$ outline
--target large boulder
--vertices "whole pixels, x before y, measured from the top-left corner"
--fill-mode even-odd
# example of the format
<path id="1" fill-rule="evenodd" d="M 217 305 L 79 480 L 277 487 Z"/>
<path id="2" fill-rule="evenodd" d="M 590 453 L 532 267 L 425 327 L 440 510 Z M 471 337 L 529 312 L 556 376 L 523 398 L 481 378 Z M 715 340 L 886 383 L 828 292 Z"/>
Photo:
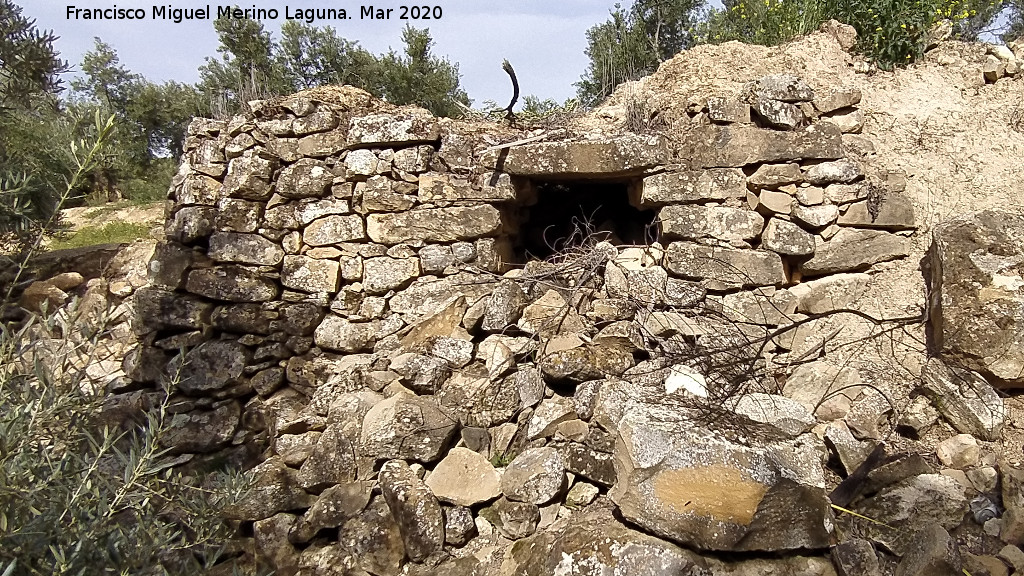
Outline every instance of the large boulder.
<path id="1" fill-rule="evenodd" d="M 693 548 L 722 551 L 774 551 L 828 547 L 834 521 L 826 494 L 820 452 L 820 442 L 808 433 L 792 439 L 750 421 L 745 440 L 731 438 L 724 430 L 712 430 L 685 407 L 684 390 L 666 393 L 664 386 L 643 386 L 627 382 L 603 386 L 597 411 L 599 423 L 617 434 L 615 457 L 617 481 L 610 495 L 619 507 L 623 517 L 651 532 Z"/>
<path id="2" fill-rule="evenodd" d="M 930 333 L 934 346 L 947 362 L 991 376 L 993 384 L 1004 387 L 1024 387 L 1024 215 L 990 210 L 960 216 L 937 225 L 933 230 L 933 242 L 928 255 L 931 288 Z"/>
<path id="3" fill-rule="evenodd" d="M 397 458 L 427 462 L 436 462 L 443 456 L 456 430 L 458 423 L 442 412 L 430 398 L 400 393 L 374 405 L 366 415 L 363 421 L 360 439 L 362 453 L 366 456 L 380 459 Z"/>
<path id="4" fill-rule="evenodd" d="M 553 574 L 570 574 L 582 576 L 628 575 L 633 576 L 704 576 L 710 574 L 700 556 L 663 540 L 626 527 L 613 516 L 611 507 L 606 501 L 595 506 L 582 515 L 574 516 L 564 530 L 557 532 L 545 531 L 520 542 L 513 547 L 503 566 L 503 573 L 527 576 L 547 576 Z"/>

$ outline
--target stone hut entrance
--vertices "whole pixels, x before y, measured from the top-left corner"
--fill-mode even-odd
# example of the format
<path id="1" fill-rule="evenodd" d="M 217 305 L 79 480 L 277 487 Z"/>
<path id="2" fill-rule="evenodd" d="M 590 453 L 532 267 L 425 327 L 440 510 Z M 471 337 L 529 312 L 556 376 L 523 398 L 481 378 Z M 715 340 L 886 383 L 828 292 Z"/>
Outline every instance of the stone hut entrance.
<path id="1" fill-rule="evenodd" d="M 639 183 L 628 181 L 582 180 L 532 181 L 536 203 L 523 208 L 515 249 L 516 261 L 523 262 L 533 259 L 540 259 L 593 242 L 607 241 L 615 245 L 642 245 L 657 240 L 658 233 L 655 210 L 641 210 L 630 204 L 629 188 Z"/>

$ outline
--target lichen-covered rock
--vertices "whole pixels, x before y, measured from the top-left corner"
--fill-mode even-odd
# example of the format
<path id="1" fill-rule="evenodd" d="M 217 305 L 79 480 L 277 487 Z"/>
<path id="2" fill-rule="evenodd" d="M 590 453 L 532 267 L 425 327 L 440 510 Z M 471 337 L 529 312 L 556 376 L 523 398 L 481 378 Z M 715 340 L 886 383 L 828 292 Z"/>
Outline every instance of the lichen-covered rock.
<path id="1" fill-rule="evenodd" d="M 371 498 L 371 484 L 367 482 L 353 482 L 338 484 L 328 488 L 321 493 L 311 507 L 296 524 L 290 535 L 290 539 L 297 543 L 304 543 L 309 541 L 321 530 L 327 528 L 336 528 L 344 524 L 348 520 L 361 514 L 368 504 Z"/>
<path id="2" fill-rule="evenodd" d="M 667 238 L 693 239 L 710 238 L 727 241 L 734 240 L 751 240 L 759 236 L 764 226 L 764 218 L 755 212 L 749 210 L 719 206 L 689 205 L 670 205 L 662 209 L 659 215 L 662 232 Z"/>
<path id="3" fill-rule="evenodd" d="M 383 459 L 397 458 L 425 462 L 436 462 L 442 458 L 459 424 L 440 410 L 429 398 L 398 393 L 372 407 L 364 418 L 360 437 L 361 453 L 372 458 Z"/>
<path id="4" fill-rule="evenodd" d="M 363 264 L 363 290 L 369 294 L 384 294 L 390 290 L 397 289 L 407 284 L 419 275 L 420 271 L 418 258 L 394 258 L 383 256 L 375 258 L 366 259 Z"/>
<path id="5" fill-rule="evenodd" d="M 260 225 L 263 208 L 261 203 L 231 198 L 224 198 L 217 201 L 217 214 L 215 218 L 215 225 L 218 230 L 233 232 L 255 232 Z"/>
<path id="6" fill-rule="evenodd" d="M 762 164 L 752 175 L 747 178 L 748 183 L 759 188 L 776 188 L 783 185 L 799 183 L 803 180 L 803 176 L 797 163 L 784 163 L 782 164 Z"/>
<path id="7" fill-rule="evenodd" d="M 834 87 L 824 92 L 817 92 L 812 102 L 816 110 L 822 114 L 826 114 L 844 108 L 856 105 L 860 103 L 862 96 L 861 90 L 857 88 L 840 86 L 841 87 Z"/>
<path id="8" fill-rule="evenodd" d="M 487 301 L 481 327 L 485 332 L 501 332 L 518 321 L 528 301 L 527 297 L 517 282 L 509 280 L 502 280 L 496 287 Z"/>
<path id="9" fill-rule="evenodd" d="M 695 127 L 686 133 L 680 155 L 691 159 L 694 166 L 709 168 L 718 167 L 740 167 L 755 163 L 791 161 L 805 159 L 836 159 L 842 157 L 842 134 L 838 127 L 827 124 L 814 124 L 802 130 L 785 131 L 767 130 L 750 125 L 737 124 L 727 125 L 704 125 Z"/>
<path id="10" fill-rule="evenodd" d="M 805 121 L 805 116 L 798 105 L 769 98 L 761 97 L 753 99 L 752 109 L 760 119 L 770 127 L 785 130 L 793 130 Z"/>
<path id="11" fill-rule="evenodd" d="M 213 308 L 212 304 L 191 296 L 175 293 L 161 288 L 151 287 L 142 287 L 134 293 L 134 304 L 136 316 L 136 325 L 151 330 L 170 329 L 197 329 L 210 323 L 210 316 Z"/>
<path id="12" fill-rule="evenodd" d="M 935 226 L 932 235 L 933 242 L 928 255 L 931 291 L 930 326 L 935 345 L 947 362 L 990 376 L 995 385 L 1005 387 L 1024 387 L 1024 258 L 1024 215 L 995 211 L 982 211 L 954 218 Z"/>
<path id="13" fill-rule="evenodd" d="M 791 214 L 794 219 L 812 229 L 819 229 L 836 222 L 840 214 L 838 206 L 830 204 L 810 206 L 798 205 L 792 207 Z"/>
<path id="14" fill-rule="evenodd" d="M 257 234 L 248 234 L 225 232 L 215 232 L 209 238 L 209 246 L 207 254 L 216 261 L 273 266 L 281 263 L 284 256 L 284 252 L 279 245 Z"/>
<path id="15" fill-rule="evenodd" d="M 763 77 L 754 82 L 750 89 L 753 94 L 760 97 L 786 102 L 805 102 L 814 100 L 815 92 L 809 85 L 797 76 L 785 74 L 776 74 Z"/>
<path id="16" fill-rule="evenodd" d="M 451 449 L 448 454 L 437 465 L 426 481 L 426 485 L 438 499 L 460 506 L 468 507 L 498 498 L 501 494 L 501 476 L 494 468 L 485 456 L 467 448 L 456 447 Z"/>
<path id="17" fill-rule="evenodd" d="M 914 531 L 891 530 L 886 526 L 925 526 L 934 524 L 949 531 L 960 524 L 967 510 L 967 500 L 964 495 L 964 489 L 951 477 L 935 474 L 921 474 L 882 489 L 878 494 L 864 501 L 858 509 L 859 513 L 881 524 L 864 522 L 867 535 L 898 555 L 903 555 L 914 546 Z"/>
<path id="18" fill-rule="evenodd" d="M 211 410 L 195 410 L 188 412 L 175 414 L 171 417 L 166 430 L 161 437 L 161 445 L 169 449 L 171 453 L 201 453 L 212 452 L 221 448 L 228 444 L 238 428 L 241 408 L 237 401 L 229 401 Z"/>
<path id="19" fill-rule="evenodd" d="M 282 286 L 306 292 L 336 292 L 339 286 L 340 266 L 338 262 L 333 260 L 314 259 L 298 255 L 288 255 L 283 257 L 281 276 Z"/>
<path id="20" fill-rule="evenodd" d="M 870 275 L 862 273 L 840 273 L 801 283 L 794 286 L 788 290 L 797 298 L 796 310 L 801 313 L 814 314 L 823 314 L 845 308 L 854 308 L 864 294 L 871 279 Z"/>
<path id="21" fill-rule="evenodd" d="M 328 314 L 314 331 L 314 340 L 317 345 L 326 349 L 344 352 L 357 352 L 371 348 L 377 336 L 378 326 L 375 322 L 353 322 L 333 314 Z"/>
<path id="22" fill-rule="evenodd" d="M 817 423 L 810 411 L 803 405 L 784 396 L 760 393 L 748 393 L 729 400 L 725 403 L 725 407 L 733 413 L 744 416 L 755 422 L 766 424 L 791 437 L 796 437 L 806 432 Z"/>
<path id="23" fill-rule="evenodd" d="M 356 467 L 356 457 L 352 439 L 349 433 L 339 425 L 334 424 L 327 427 L 318 439 L 312 453 L 301 465 L 297 478 L 300 485 L 309 491 L 316 492 L 337 484 L 350 483 L 355 481 Z"/>
<path id="24" fill-rule="evenodd" d="M 444 544 L 444 518 L 439 503 L 428 487 L 422 483 L 416 474 L 403 460 L 392 460 L 385 463 L 380 470 L 379 482 L 383 496 L 398 526 L 404 545 L 406 554 L 413 562 L 422 562 L 435 553 L 440 552 Z"/>
<path id="25" fill-rule="evenodd" d="M 652 387 L 650 395 L 631 393 L 622 405 L 602 408 L 602 421 L 611 425 L 614 412 L 622 415 L 611 430 L 619 436 L 615 446 L 617 481 L 611 495 L 625 518 L 659 535 L 693 547 L 710 550 L 759 550 L 768 551 L 828 547 L 832 526 L 832 516 L 826 493 L 817 440 L 806 434 L 792 440 L 758 440 L 741 444 L 704 427 L 694 424 L 675 407 L 658 400 Z M 615 401 L 610 393 L 602 402 Z"/>
<path id="26" fill-rule="evenodd" d="M 939 358 L 929 358 L 922 370 L 922 392 L 931 399 L 942 415 L 956 430 L 989 441 L 998 441 L 1008 413 L 1002 398 L 983 377 L 972 371 L 947 365 Z"/>
<path id="27" fill-rule="evenodd" d="M 348 134 L 349 146 L 355 148 L 386 147 L 433 143 L 440 139 L 439 123 L 430 113 L 422 109 L 410 109 L 406 111 L 387 114 L 371 114 L 352 118 Z"/>
<path id="28" fill-rule="evenodd" d="M 245 367 L 251 359 L 252 353 L 236 340 L 210 340 L 192 349 L 186 354 L 179 370 L 176 365 L 171 369 L 178 373 L 177 389 L 183 393 L 195 395 L 208 394 L 234 385 L 240 382 Z"/>
<path id="29" fill-rule="evenodd" d="M 272 193 L 271 178 L 277 163 L 264 157 L 260 151 L 256 149 L 245 150 L 242 156 L 232 159 L 229 163 L 222 190 L 221 196 L 260 201 L 269 199 Z"/>
<path id="30" fill-rule="evenodd" d="M 518 543 L 512 549 L 506 563 L 509 573 L 526 576 L 546 576 L 562 573 L 584 576 L 603 576 L 607 575 L 654 576 L 670 575 L 685 576 L 706 576 L 710 574 L 703 559 L 696 554 L 660 539 L 626 527 L 614 517 L 610 505 L 601 505 L 580 516 L 574 516 L 564 530 L 556 532 L 545 531 Z"/>
<path id="31" fill-rule="evenodd" d="M 517 325 L 521 330 L 531 334 L 538 334 L 542 336 L 551 336 L 561 333 L 575 334 L 584 331 L 586 326 L 585 321 L 574 308 L 568 304 L 563 296 L 557 291 L 552 289 L 523 309 Z"/>
<path id="32" fill-rule="evenodd" d="M 165 230 L 167 237 L 186 245 L 193 244 L 208 236 L 213 232 L 216 215 L 214 208 L 205 206 L 186 206 L 177 210 L 172 218 L 165 225 Z"/>
<path id="33" fill-rule="evenodd" d="M 366 235 L 363 219 L 358 215 L 331 215 L 312 221 L 303 232 L 303 241 L 312 246 L 326 246 L 334 244 L 364 240 Z"/>
<path id="34" fill-rule="evenodd" d="M 553 177 L 560 176 L 571 176 L 575 178 L 585 178 L 589 176 L 627 176 L 641 173 L 646 169 L 665 164 L 670 155 L 666 139 L 659 135 L 627 135 L 605 139 L 534 143 L 486 153 L 480 161 L 484 166 L 499 169 L 512 175 Z"/>
<path id="35" fill-rule="evenodd" d="M 222 266 L 217 268 L 195 269 L 189 272 L 185 287 L 188 291 L 211 299 L 235 302 L 262 302 L 273 300 L 279 293 L 279 289 L 274 282 L 247 269 L 235 266 Z"/>
<path id="36" fill-rule="evenodd" d="M 549 502 L 565 489 L 566 478 L 565 471 L 565 462 L 560 452 L 555 447 L 531 448 L 519 454 L 505 470 L 501 478 L 501 491 L 508 499 L 520 502 L 527 502 L 540 505 Z"/>
<path id="37" fill-rule="evenodd" d="M 813 254 L 815 249 L 815 242 L 814 237 L 799 226 L 790 222 L 776 218 L 772 218 L 764 229 L 763 238 L 763 247 L 783 255 L 792 256 L 807 256 Z"/>
<path id="38" fill-rule="evenodd" d="M 451 373 L 450 369 L 444 360 L 436 357 L 412 353 L 406 353 L 393 357 L 388 368 L 399 375 L 404 385 L 415 392 L 422 394 L 433 394 L 439 391 Z"/>
<path id="39" fill-rule="evenodd" d="M 455 373 L 443 386 L 437 394 L 437 400 L 440 406 L 466 426 L 489 427 L 510 421 L 522 404 L 516 387 L 507 386 L 503 380 L 491 380 L 485 367 L 477 363 Z"/>
<path id="40" fill-rule="evenodd" d="M 303 490 L 296 479 L 297 471 L 286 466 L 279 457 L 271 457 L 247 472 L 253 479 L 252 488 L 238 501 L 225 508 L 225 515 L 229 518 L 241 520 L 262 520 L 281 512 L 307 508 L 315 501 L 315 497 L 308 494 Z"/>
<path id="41" fill-rule="evenodd" d="M 403 539 L 398 525 L 383 498 L 377 496 L 369 505 L 365 511 L 345 523 L 338 532 L 338 547 L 331 547 L 327 549 L 342 548 L 351 563 L 348 567 L 361 569 L 372 574 L 397 574 L 405 557 Z M 336 564 L 342 570 L 346 565 L 331 558 L 331 560 L 310 558 L 307 564 L 312 574 Z"/>
<path id="42" fill-rule="evenodd" d="M 859 165 L 851 160 L 845 159 L 819 163 L 805 169 L 804 174 L 806 181 L 814 185 L 820 186 L 824 186 L 837 183 L 842 184 L 848 184 L 862 177 L 863 173 Z"/>

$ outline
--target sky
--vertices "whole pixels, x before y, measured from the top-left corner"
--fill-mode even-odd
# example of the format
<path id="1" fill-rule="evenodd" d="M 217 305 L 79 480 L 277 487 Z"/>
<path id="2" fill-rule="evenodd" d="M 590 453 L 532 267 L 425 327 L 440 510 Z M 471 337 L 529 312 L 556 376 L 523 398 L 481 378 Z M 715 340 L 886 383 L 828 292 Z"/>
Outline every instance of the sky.
<path id="1" fill-rule="evenodd" d="M 429 0 L 419 3 L 442 8 L 440 20 L 399 20 L 401 2 L 334 0 L 248 0 L 233 0 L 240 8 L 278 9 L 279 19 L 263 21 L 266 28 L 279 38 L 280 25 L 285 21 L 285 8 L 345 8 L 350 18 L 334 25 L 340 35 L 375 53 L 402 49 L 401 33 L 406 23 L 429 29 L 435 42 L 433 51 L 459 65 L 463 87 L 478 108 L 487 99 L 504 106 L 511 97 L 511 84 L 500 63 L 507 58 L 515 68 L 523 93 L 561 102 L 575 95 L 574 85 L 587 66 L 585 33 L 588 28 L 607 19 L 615 0 L 515 0 L 500 2 L 481 0 Z M 217 40 L 212 19 L 178 23 L 152 19 L 153 2 L 130 0 L 15 0 L 42 30 L 52 30 L 59 38 L 55 47 L 76 70 L 84 53 L 93 47 L 93 38 L 97 36 L 116 50 L 124 67 L 155 82 L 171 80 L 191 83 L 198 80 L 198 67 L 209 57 L 217 57 Z M 68 18 L 68 6 L 91 9 L 114 8 L 145 9 L 145 20 L 91 20 Z M 359 14 L 360 7 L 395 8 L 389 20 L 360 19 Z M 210 6 L 215 17 L 218 4 L 185 0 L 164 0 L 164 5 L 183 9 Z M 316 21 L 316 25 L 334 24 Z"/>

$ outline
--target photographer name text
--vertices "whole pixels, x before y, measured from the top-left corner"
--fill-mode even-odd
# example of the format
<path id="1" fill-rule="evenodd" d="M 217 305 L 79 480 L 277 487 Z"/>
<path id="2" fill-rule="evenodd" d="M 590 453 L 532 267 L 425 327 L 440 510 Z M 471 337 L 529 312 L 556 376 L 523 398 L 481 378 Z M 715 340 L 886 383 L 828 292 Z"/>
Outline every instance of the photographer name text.
<path id="1" fill-rule="evenodd" d="M 367 5 L 345 8 L 314 8 L 286 6 L 282 9 L 274 8 L 263 8 L 253 5 L 249 9 L 230 5 L 207 6 L 202 8 L 182 8 L 171 5 L 152 6 L 149 10 L 142 8 L 125 8 L 115 5 L 103 8 L 86 8 L 73 5 L 66 5 L 66 16 L 68 20 L 149 20 L 179 23 L 190 21 L 217 19 L 285 20 L 300 20 L 310 24 L 323 21 L 358 20 L 436 20 L 442 18 L 443 12 L 441 5 L 414 5 L 383 8 Z"/>

